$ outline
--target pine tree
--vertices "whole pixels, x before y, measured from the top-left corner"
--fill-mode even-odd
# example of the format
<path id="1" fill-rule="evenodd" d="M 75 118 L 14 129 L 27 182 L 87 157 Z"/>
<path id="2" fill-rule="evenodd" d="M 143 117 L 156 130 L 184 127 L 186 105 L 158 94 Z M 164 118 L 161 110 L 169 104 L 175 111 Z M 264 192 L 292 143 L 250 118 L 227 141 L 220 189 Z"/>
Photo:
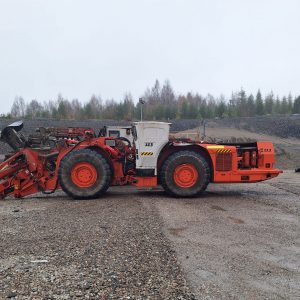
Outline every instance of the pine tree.
<path id="1" fill-rule="evenodd" d="M 289 111 L 289 107 L 288 102 L 286 97 L 283 97 L 281 104 L 281 106 L 280 113 L 283 114 L 287 114 Z"/>
<path id="2" fill-rule="evenodd" d="M 293 113 L 296 114 L 300 114 L 300 96 L 299 96 L 295 99 L 293 107 Z"/>
<path id="3" fill-rule="evenodd" d="M 258 90 L 256 97 L 255 105 L 256 107 L 256 114 L 260 116 L 264 114 L 264 105 L 262 97 L 260 90 Z"/>
<path id="4" fill-rule="evenodd" d="M 166 80 L 161 90 L 161 97 L 160 95 L 161 100 L 164 104 L 168 104 L 169 105 L 174 103 L 175 99 L 175 97 L 174 92 L 169 81 L 167 80 Z"/>
<path id="5" fill-rule="evenodd" d="M 249 97 L 248 96 L 247 104 L 247 108 L 248 116 L 253 117 L 251 116 L 255 116 L 256 109 L 254 99 L 254 97 L 251 93 Z"/>
<path id="6" fill-rule="evenodd" d="M 271 92 L 265 99 L 265 113 L 267 114 L 271 114 L 273 113 L 274 97 L 273 92 Z"/>
<path id="7" fill-rule="evenodd" d="M 288 98 L 288 112 L 289 114 L 292 113 L 293 107 L 293 98 L 291 94 L 292 93 L 289 93 Z"/>
<path id="8" fill-rule="evenodd" d="M 274 106 L 274 113 L 279 114 L 280 114 L 281 104 L 279 97 L 277 95 L 276 100 Z"/>
<path id="9" fill-rule="evenodd" d="M 245 92 L 242 87 L 240 91 L 238 94 L 238 104 L 237 102 L 238 107 L 237 108 L 238 116 L 244 117 L 247 116 L 247 99 L 246 92 Z"/>

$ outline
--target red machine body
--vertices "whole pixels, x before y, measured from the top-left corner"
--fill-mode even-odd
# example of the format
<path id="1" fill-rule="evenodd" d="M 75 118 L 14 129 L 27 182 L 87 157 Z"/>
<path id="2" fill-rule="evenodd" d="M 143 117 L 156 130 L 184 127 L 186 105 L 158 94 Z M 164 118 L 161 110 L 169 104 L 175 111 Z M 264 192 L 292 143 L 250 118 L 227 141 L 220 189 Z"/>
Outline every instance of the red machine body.
<path id="1" fill-rule="evenodd" d="M 278 176 L 282 171 L 274 168 L 275 158 L 274 148 L 272 142 L 260 142 L 244 144 L 215 144 L 171 139 L 160 152 L 157 162 L 157 174 L 139 174 L 135 162 L 138 152 L 134 145 L 125 139 L 113 137 L 95 137 L 94 130 L 87 128 L 55 128 L 41 129 L 37 134 L 30 136 L 27 140 L 19 134 L 21 124 L 5 128 L 2 132 L 2 140 L 10 144 L 14 148 L 14 153 L 7 155 L 6 159 L 0 165 L 0 198 L 11 196 L 19 198 L 40 192 L 51 193 L 61 188 L 71 196 L 80 199 L 96 197 L 104 193 L 109 186 L 116 185 L 134 185 L 138 187 L 153 187 L 161 184 L 170 195 L 184 197 L 197 195 L 204 190 L 209 182 L 216 183 L 248 183 L 266 180 Z"/>

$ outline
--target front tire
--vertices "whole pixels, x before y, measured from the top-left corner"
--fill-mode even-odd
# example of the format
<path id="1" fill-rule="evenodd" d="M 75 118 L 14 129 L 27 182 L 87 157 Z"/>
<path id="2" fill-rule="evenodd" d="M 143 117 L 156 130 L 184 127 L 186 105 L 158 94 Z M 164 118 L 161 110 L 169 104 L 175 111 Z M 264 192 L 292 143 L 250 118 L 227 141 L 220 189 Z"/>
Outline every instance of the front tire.
<path id="1" fill-rule="evenodd" d="M 106 159 L 100 154 L 94 151 L 87 149 L 73 151 L 68 154 L 61 160 L 58 173 L 58 177 L 59 183 L 63 190 L 65 192 L 74 199 L 87 199 L 96 198 L 104 194 L 109 187 L 112 179 L 112 171 Z"/>
<path id="2" fill-rule="evenodd" d="M 202 193 L 206 189 L 208 184 L 210 180 L 210 169 L 206 159 L 199 154 L 195 152 L 191 151 L 179 151 L 170 155 L 167 159 L 162 166 L 160 173 L 160 177 L 162 186 L 166 192 L 172 196 L 179 197 L 191 197 L 196 196 Z"/>

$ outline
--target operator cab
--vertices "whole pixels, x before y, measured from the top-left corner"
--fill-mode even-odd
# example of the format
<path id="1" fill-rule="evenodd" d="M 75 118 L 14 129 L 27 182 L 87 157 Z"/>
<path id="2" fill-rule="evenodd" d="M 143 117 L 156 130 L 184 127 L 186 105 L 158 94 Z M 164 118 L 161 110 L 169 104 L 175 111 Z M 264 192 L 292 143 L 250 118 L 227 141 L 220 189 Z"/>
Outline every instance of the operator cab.
<path id="1" fill-rule="evenodd" d="M 131 126 L 104 126 L 104 127 L 100 129 L 98 136 L 101 137 L 111 137 L 123 140 L 125 139 L 125 140 L 129 141 L 130 145 L 134 144 L 133 143 L 132 128 Z"/>
<path id="2" fill-rule="evenodd" d="M 170 127 L 171 123 L 162 122 L 146 121 L 141 122 L 135 122 L 132 129 L 132 132 L 136 149 L 136 164 L 137 174 L 140 176 L 153 176 L 157 175 L 157 161 L 160 153 L 163 148 L 169 141 L 169 135 Z"/>

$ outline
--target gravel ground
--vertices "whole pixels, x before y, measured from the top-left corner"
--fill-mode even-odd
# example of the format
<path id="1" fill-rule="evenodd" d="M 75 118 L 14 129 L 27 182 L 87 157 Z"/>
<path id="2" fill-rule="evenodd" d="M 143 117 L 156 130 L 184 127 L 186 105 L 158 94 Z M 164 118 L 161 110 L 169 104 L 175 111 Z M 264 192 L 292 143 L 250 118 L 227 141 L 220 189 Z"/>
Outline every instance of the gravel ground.
<path id="1" fill-rule="evenodd" d="M 165 221 L 165 233 L 172 242 L 187 278 L 192 287 L 197 299 L 300 299 L 300 175 L 292 172 L 287 172 L 281 176 L 268 182 L 249 185 L 245 184 L 219 185 L 211 185 L 203 199 L 188 199 L 184 204 L 181 200 L 169 201 L 159 200 L 157 206 Z"/>
<path id="2" fill-rule="evenodd" d="M 64 196 L 33 198 L 22 200 L 10 200 L 0 202 L 0 224 L 1 228 L 0 249 L 0 298 L 31 299 L 109 299 L 195 299 L 187 285 L 174 251 L 162 231 L 162 221 L 154 207 L 150 206 L 145 207 L 139 194 L 131 195 L 132 189 L 128 190 L 124 189 L 114 189 L 103 199 L 88 201 L 74 201 Z"/>
<path id="3" fill-rule="evenodd" d="M 161 191 L 137 191 L 133 188 L 111 188 L 104 198 L 90 201 L 73 201 L 60 192 L 50 197 L 39 196 L 18 200 L 10 199 L 0 202 L 0 298 L 25 299 L 300 299 L 300 202 L 299 198 L 300 174 L 287 172 L 272 181 L 256 184 L 210 185 L 208 190 L 202 198 L 186 199 L 169 198 Z"/>

